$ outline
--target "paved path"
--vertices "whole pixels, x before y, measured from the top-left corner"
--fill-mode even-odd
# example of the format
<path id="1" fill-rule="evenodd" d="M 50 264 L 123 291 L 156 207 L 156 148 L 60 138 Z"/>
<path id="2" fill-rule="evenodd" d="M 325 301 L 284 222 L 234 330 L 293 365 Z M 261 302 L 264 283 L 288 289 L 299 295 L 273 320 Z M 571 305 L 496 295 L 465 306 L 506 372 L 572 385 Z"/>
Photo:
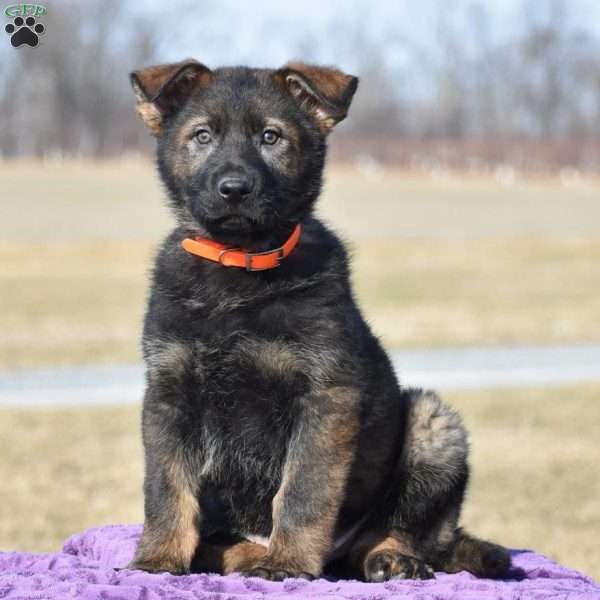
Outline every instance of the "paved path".
<path id="1" fill-rule="evenodd" d="M 561 384 L 600 381 L 600 344 L 583 344 L 570 346 L 533 346 L 462 348 L 392 352 L 393 362 L 403 384 L 439 389 L 482 389 L 496 387 Z M 0 406 L 40 407 L 62 405 L 80 405 L 121 404 L 139 402 L 143 393 L 143 367 L 139 365 L 124 366 L 106 366 L 35 370 L 0 374 Z"/>

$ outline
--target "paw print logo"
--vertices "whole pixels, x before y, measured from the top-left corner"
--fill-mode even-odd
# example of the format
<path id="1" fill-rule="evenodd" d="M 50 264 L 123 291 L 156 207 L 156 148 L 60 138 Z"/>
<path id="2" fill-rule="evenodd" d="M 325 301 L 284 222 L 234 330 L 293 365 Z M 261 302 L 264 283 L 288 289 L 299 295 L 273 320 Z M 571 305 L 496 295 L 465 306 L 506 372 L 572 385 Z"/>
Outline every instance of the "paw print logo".
<path id="1" fill-rule="evenodd" d="M 12 46 L 16 48 L 24 44 L 35 47 L 39 44 L 39 35 L 43 34 L 45 30 L 44 24 L 36 23 L 36 19 L 31 15 L 25 19 L 19 16 L 14 18 L 13 22 L 6 25 L 5 30 L 7 34 L 11 35 L 10 39 Z"/>

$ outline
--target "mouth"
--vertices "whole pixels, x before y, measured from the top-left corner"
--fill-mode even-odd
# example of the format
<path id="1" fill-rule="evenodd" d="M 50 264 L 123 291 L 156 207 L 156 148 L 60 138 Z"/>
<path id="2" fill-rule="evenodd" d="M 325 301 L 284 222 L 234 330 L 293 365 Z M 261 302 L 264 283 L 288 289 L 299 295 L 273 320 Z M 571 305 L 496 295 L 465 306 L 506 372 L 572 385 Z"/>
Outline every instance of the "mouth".
<path id="1" fill-rule="evenodd" d="M 251 231 L 254 227 L 254 223 L 250 218 L 238 215 L 231 215 L 223 217 L 214 220 L 211 224 L 214 229 L 225 232 L 244 232 Z"/>

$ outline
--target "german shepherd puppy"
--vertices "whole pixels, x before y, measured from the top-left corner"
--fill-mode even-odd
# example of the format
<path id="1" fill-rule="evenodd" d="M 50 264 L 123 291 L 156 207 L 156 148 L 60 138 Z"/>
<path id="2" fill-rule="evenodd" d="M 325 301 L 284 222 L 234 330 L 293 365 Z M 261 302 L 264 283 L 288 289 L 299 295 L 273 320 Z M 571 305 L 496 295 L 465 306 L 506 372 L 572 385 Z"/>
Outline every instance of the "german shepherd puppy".
<path id="1" fill-rule="evenodd" d="M 400 388 L 388 357 L 366 323 L 352 295 L 347 252 L 337 236 L 312 214 L 321 187 L 328 134 L 347 114 L 358 80 L 335 69 L 294 63 L 277 70 L 237 67 L 212 70 L 194 60 L 145 68 L 130 74 L 140 116 L 157 139 L 157 162 L 177 223 L 157 255 L 143 335 L 147 380 L 142 419 L 145 454 L 145 521 L 143 534 L 130 568 L 177 573 L 194 571 L 235 572 L 279 581 L 287 577 L 317 578 L 325 571 L 376 583 L 393 578 L 431 578 L 436 570 L 453 572 L 465 569 L 480 576 L 500 577 L 508 573 L 510 554 L 502 547 L 469 536 L 457 526 L 468 477 L 466 432 L 458 415 L 431 392 Z M 184 239 L 222 250 L 214 258 L 200 256 L 181 247 Z M 243 264 L 233 264 L 229 252 L 245 257 Z"/>

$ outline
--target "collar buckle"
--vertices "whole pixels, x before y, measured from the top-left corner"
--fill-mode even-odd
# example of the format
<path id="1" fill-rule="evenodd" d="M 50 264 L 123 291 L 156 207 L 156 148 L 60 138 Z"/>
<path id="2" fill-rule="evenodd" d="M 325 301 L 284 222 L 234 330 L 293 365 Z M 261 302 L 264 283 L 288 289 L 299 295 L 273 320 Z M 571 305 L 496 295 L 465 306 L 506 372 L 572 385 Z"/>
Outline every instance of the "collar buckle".
<path id="1" fill-rule="evenodd" d="M 284 257 L 284 251 L 283 247 L 279 247 L 279 248 L 262 252 L 254 253 L 246 253 L 245 258 L 245 268 L 247 272 L 252 272 L 266 270 L 269 268 L 275 268 L 280 266 L 281 262 Z M 276 253 L 276 264 L 272 267 L 263 268 L 259 268 L 253 267 L 252 262 L 253 257 L 258 256 L 270 255 Z"/>

